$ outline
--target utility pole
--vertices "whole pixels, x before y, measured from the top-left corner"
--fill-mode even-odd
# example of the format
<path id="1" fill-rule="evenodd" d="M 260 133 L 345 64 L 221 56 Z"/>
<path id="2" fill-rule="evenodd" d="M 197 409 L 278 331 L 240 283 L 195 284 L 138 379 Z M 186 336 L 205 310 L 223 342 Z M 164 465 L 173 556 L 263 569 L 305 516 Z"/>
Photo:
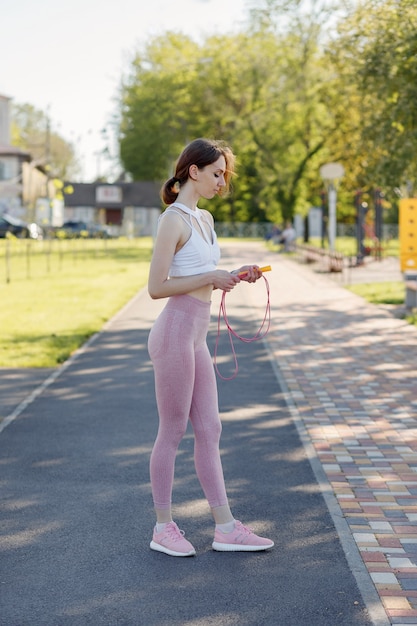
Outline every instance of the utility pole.
<path id="1" fill-rule="evenodd" d="M 49 107 L 48 105 L 46 115 L 46 122 L 45 145 L 45 159 L 46 181 L 46 196 L 48 207 L 48 217 L 49 227 L 52 223 L 52 211 L 51 200 L 49 191 L 50 173 L 51 147 L 50 117 L 49 114 Z"/>

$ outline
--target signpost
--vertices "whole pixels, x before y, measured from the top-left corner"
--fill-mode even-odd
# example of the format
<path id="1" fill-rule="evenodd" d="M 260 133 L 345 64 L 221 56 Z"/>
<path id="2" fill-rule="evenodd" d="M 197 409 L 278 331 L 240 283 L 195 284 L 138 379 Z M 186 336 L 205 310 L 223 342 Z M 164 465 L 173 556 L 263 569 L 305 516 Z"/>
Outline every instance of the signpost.
<path id="1" fill-rule="evenodd" d="M 329 246 L 330 250 L 335 250 L 336 228 L 337 220 L 336 213 L 337 193 L 336 182 L 345 174 L 344 167 L 339 163 L 328 163 L 320 167 L 320 174 L 327 186 L 328 192 L 328 230 Z"/>

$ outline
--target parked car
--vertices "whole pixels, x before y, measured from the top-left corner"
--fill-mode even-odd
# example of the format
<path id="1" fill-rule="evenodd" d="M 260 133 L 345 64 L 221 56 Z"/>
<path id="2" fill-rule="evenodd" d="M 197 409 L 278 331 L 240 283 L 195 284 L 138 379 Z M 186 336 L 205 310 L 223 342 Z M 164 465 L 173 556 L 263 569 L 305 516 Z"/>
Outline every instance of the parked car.
<path id="1" fill-rule="evenodd" d="M 101 238 L 106 238 L 110 236 L 110 235 L 105 226 L 98 224 L 88 224 L 82 221 L 67 221 L 59 228 L 56 230 L 60 233 L 63 233 L 67 237 L 72 237 Z"/>
<path id="2" fill-rule="evenodd" d="M 9 233 L 19 238 L 24 238 L 43 239 L 43 230 L 37 223 L 27 223 L 15 217 L 8 214 L 3 214 L 0 218 L 0 238 L 5 238 L 8 232 Z"/>

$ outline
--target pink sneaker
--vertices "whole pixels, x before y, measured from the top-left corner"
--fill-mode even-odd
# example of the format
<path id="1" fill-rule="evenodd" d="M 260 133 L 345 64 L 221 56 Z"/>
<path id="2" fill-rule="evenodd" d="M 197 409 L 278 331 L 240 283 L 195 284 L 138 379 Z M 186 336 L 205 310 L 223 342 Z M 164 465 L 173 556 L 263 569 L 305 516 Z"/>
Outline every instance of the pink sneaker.
<path id="1" fill-rule="evenodd" d="M 215 538 L 212 545 L 213 549 L 217 551 L 258 551 L 270 549 L 274 546 L 274 542 L 266 538 L 260 537 L 253 533 L 249 528 L 244 526 L 240 521 L 235 520 L 235 527 L 233 531 L 229 533 L 224 533 L 217 529 L 215 531 Z"/>
<path id="2" fill-rule="evenodd" d="M 173 556 L 183 557 L 195 555 L 196 553 L 194 548 L 190 542 L 185 539 L 184 535 L 184 531 L 180 530 L 175 522 L 172 521 L 165 526 L 164 530 L 157 534 L 155 527 L 153 534 L 153 539 L 150 544 L 151 549 Z"/>

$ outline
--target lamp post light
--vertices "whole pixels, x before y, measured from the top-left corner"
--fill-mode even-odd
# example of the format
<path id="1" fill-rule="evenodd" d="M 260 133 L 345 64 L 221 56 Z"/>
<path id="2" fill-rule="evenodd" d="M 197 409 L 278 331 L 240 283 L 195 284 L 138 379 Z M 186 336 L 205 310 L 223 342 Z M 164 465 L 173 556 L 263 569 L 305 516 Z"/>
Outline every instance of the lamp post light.
<path id="1" fill-rule="evenodd" d="M 327 238 L 327 224 L 328 220 L 327 211 L 327 193 L 323 189 L 320 195 L 321 197 L 321 213 L 322 211 L 321 218 L 321 248 L 325 248 L 325 238 Z"/>
<path id="2" fill-rule="evenodd" d="M 336 237 L 337 215 L 336 207 L 337 205 L 337 181 L 345 174 L 344 167 L 339 163 L 330 163 L 323 165 L 320 169 L 320 174 L 327 187 L 328 193 L 328 237 L 330 250 L 334 250 Z"/>

